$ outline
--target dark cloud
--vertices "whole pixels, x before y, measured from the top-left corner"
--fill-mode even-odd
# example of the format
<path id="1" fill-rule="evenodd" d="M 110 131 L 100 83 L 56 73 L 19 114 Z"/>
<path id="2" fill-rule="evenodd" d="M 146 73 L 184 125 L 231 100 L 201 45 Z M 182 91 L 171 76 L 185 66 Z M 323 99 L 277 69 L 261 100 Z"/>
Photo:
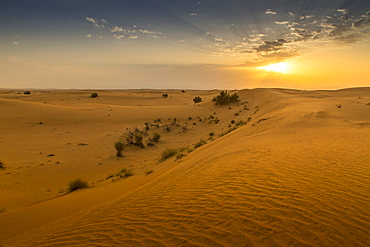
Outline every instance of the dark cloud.
<path id="1" fill-rule="evenodd" d="M 264 44 L 258 47 L 254 49 L 258 52 L 272 52 L 277 51 L 283 49 L 285 49 L 284 48 L 283 44 L 288 42 L 284 39 L 278 39 L 280 40 L 272 41 L 264 41 Z"/>
<path id="2" fill-rule="evenodd" d="M 329 35 L 327 36 L 332 37 L 340 36 L 344 34 L 349 31 L 349 26 L 344 24 L 338 23 L 340 24 L 334 24 L 332 25 L 333 29 L 334 30 L 330 31 Z"/>
<path id="3" fill-rule="evenodd" d="M 365 28 L 365 27 L 370 25 L 370 10 L 368 11 L 367 12 L 367 13 L 360 18 L 355 21 L 352 26 L 353 28 L 360 29 Z"/>

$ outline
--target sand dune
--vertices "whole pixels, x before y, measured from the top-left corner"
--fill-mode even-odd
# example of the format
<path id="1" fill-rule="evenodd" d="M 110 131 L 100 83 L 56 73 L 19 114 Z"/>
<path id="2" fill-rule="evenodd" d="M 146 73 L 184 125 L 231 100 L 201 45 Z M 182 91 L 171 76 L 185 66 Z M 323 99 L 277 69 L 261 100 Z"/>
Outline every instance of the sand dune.
<path id="1" fill-rule="evenodd" d="M 0 171 L 0 211 L 0 246 L 369 246 L 370 208 L 370 88 L 358 88 L 333 91 L 305 91 L 281 89 L 259 89 L 238 91 L 242 103 L 216 107 L 210 100 L 218 91 L 165 91 L 171 96 L 166 99 L 161 97 L 162 91 L 149 91 L 99 92 L 99 97 L 95 99 L 88 98 L 89 92 L 57 92 L 49 93 L 35 92 L 28 97 L 5 92 L 1 93 L 0 106 L 2 110 L 0 150 L 1 159 L 6 168 Z M 161 117 L 163 124 L 175 122 L 188 127 L 185 132 L 179 127 L 166 134 L 161 128 L 151 127 L 148 134 L 161 130 L 162 140 L 154 146 L 143 149 L 128 147 L 124 152 L 124 157 L 116 159 L 113 144 L 127 129 Z M 193 147 L 201 139 L 208 140 L 206 144 L 189 153 L 184 150 L 182 159 L 171 158 L 158 164 L 159 154 L 167 148 Z M 93 187 L 64 195 L 63 191 L 69 181 L 78 177 L 87 180 Z M 124 167 L 133 169 L 135 176 L 114 181 L 105 179 L 107 175 Z M 248 122 L 225 135 L 219 136 L 236 126 L 231 120 Z M 194 106 L 192 101 L 193 96 L 201 96 L 204 102 Z M 209 132 L 214 132 L 213 141 L 209 140 Z M 216 117 L 220 120 L 217 124 L 211 121 Z M 153 173 L 145 175 L 152 168 Z"/>

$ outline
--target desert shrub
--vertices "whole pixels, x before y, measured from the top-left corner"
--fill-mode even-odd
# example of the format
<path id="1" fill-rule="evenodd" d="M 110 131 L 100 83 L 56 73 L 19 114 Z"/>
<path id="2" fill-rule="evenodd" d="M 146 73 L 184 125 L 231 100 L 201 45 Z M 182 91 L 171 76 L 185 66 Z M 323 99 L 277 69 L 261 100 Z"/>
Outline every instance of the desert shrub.
<path id="1" fill-rule="evenodd" d="M 214 97 L 211 101 L 216 103 L 216 105 L 223 105 L 234 102 L 238 102 L 239 100 L 239 96 L 235 93 L 231 94 L 229 93 L 225 90 L 226 91 L 221 91 L 219 95 Z"/>
<path id="2" fill-rule="evenodd" d="M 233 131 L 237 129 L 239 127 L 234 127 L 232 128 L 231 128 L 221 134 L 220 136 L 223 136 L 228 134 Z"/>
<path id="3" fill-rule="evenodd" d="M 26 91 L 22 94 L 28 95 L 32 93 L 30 91 Z"/>
<path id="4" fill-rule="evenodd" d="M 167 98 L 168 96 L 168 94 L 162 94 L 163 99 L 164 98 Z"/>
<path id="5" fill-rule="evenodd" d="M 86 188 L 88 187 L 88 183 L 87 182 L 80 179 L 75 179 L 75 180 L 69 183 L 67 191 L 70 192 L 80 189 Z"/>
<path id="6" fill-rule="evenodd" d="M 231 124 L 234 124 L 235 122 L 235 120 L 231 120 Z"/>
<path id="7" fill-rule="evenodd" d="M 162 161 L 163 161 L 177 154 L 179 152 L 175 149 L 173 148 L 169 148 L 167 149 L 161 153 L 161 156 L 159 160 Z"/>
<path id="8" fill-rule="evenodd" d="M 132 171 L 130 170 L 128 170 L 125 168 L 122 169 L 115 175 L 120 178 L 125 178 L 131 176 L 133 176 L 134 175 Z"/>
<path id="9" fill-rule="evenodd" d="M 214 132 L 210 132 L 209 135 L 210 137 L 214 136 Z"/>
<path id="10" fill-rule="evenodd" d="M 5 167 L 3 163 L 4 162 L 0 162 L 0 169 L 5 169 Z"/>
<path id="11" fill-rule="evenodd" d="M 241 120 L 238 121 L 238 123 L 237 121 L 235 125 L 238 126 L 242 126 L 246 124 L 248 122 Z"/>
<path id="12" fill-rule="evenodd" d="M 183 153 L 179 153 L 176 157 L 176 159 L 180 159 L 185 156 L 184 155 Z"/>
<path id="13" fill-rule="evenodd" d="M 201 146 L 206 144 L 207 142 L 205 140 L 201 140 L 194 145 L 194 149 L 199 148 Z"/>
<path id="14" fill-rule="evenodd" d="M 98 97 L 98 93 L 94 92 L 95 93 L 91 93 L 91 98 L 95 98 Z"/>
<path id="15" fill-rule="evenodd" d="M 198 103 L 202 102 L 202 99 L 198 96 L 197 96 L 193 99 L 194 103 Z"/>
<path id="16" fill-rule="evenodd" d="M 118 157 L 122 157 L 122 152 L 124 149 L 125 144 L 123 142 L 119 141 L 115 143 L 115 148 L 117 152 L 116 155 Z"/>
<path id="17" fill-rule="evenodd" d="M 152 171 L 154 170 L 149 170 L 144 173 L 147 175 L 148 175 L 154 172 Z"/>
<path id="18" fill-rule="evenodd" d="M 154 133 L 152 139 L 154 142 L 158 142 L 161 137 L 161 135 L 157 133 Z"/>

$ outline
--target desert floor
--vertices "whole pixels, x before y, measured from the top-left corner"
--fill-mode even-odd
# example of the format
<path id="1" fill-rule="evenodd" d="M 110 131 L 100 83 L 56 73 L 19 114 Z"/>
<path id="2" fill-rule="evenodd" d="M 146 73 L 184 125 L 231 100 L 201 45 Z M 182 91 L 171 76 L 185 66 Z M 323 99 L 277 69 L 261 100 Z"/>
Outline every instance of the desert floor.
<path id="1" fill-rule="evenodd" d="M 27 96 L 16 90 L 0 91 L 0 178 L 0 246 L 370 246 L 370 88 L 354 88 L 332 91 L 312 91 L 281 89 L 257 89 L 235 91 L 240 97 L 240 102 L 218 107 L 211 101 L 220 91 L 170 90 L 65 91 L 33 91 Z M 116 157 L 115 142 L 125 141 L 129 133 L 142 134 L 144 148 L 134 145 L 126 145 L 122 157 Z M 89 188 L 68 192 L 68 183 L 78 178 L 88 182 Z M 161 156 L 169 148 L 176 149 L 177 154 L 162 161 Z M 155 132 L 162 136 L 152 147 L 147 145 Z M 121 169 L 133 172 L 132 176 L 122 178 Z M 193 100 L 197 95 L 204 101 L 194 105 Z M 96 99 L 89 96 L 94 92 L 100 94 Z"/>

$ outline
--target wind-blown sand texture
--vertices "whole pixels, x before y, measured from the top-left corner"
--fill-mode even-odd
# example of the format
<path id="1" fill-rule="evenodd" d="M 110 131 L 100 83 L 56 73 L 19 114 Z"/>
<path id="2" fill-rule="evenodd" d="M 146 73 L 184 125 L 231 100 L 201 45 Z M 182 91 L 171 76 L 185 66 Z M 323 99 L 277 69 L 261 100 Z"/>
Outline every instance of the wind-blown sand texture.
<path id="1" fill-rule="evenodd" d="M 258 89 L 237 91 L 241 102 L 224 106 L 216 106 L 210 101 L 219 91 L 144 90 L 116 91 L 97 91 L 100 97 L 93 99 L 88 91 L 33 92 L 29 95 L 21 95 L 11 91 L 3 91 L 0 95 L 0 158 L 5 167 L 0 172 L 0 246 L 370 246 L 370 88 L 356 88 L 334 91 L 306 91 L 282 89 Z M 143 144 L 156 131 L 163 137 L 153 147 L 126 146 L 121 159 L 115 156 L 114 144 L 128 129 L 143 128 L 145 122 L 152 124 Z M 80 178 L 89 182 L 91 188 L 65 194 L 68 183 L 76 178 Z M 182 149 L 183 157 L 173 157 L 158 163 L 161 152 L 169 147 Z M 134 176 L 122 179 L 108 176 L 116 173 L 122 168 L 132 169 Z M 189 153 L 200 139 L 207 140 L 206 144 Z M 237 125 L 230 120 L 246 122 L 230 133 L 224 134 Z M 191 102 L 195 96 L 200 96 L 204 102 L 197 104 Z M 154 119 L 162 118 L 159 127 L 154 126 Z M 171 133 L 163 132 L 166 126 L 172 128 Z M 169 98 L 162 98 L 162 93 L 168 93 Z M 209 132 L 215 132 L 211 141 Z"/>

